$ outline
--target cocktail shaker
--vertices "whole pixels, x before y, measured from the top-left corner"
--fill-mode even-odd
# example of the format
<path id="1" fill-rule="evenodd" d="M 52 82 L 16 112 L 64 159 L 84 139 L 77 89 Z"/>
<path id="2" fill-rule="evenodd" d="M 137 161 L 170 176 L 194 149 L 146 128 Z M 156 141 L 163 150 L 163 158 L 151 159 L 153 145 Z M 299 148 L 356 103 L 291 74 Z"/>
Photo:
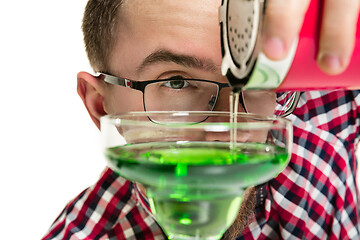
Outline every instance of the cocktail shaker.
<path id="1" fill-rule="evenodd" d="M 299 91 L 308 90 L 335 89 L 339 88 L 346 89 L 360 89 L 360 23 L 357 24 L 356 42 L 351 61 L 347 69 L 342 73 L 338 75 L 329 75 L 323 72 L 319 67 L 316 60 L 317 55 L 319 32 L 321 25 L 321 20 L 323 5 L 323 0 L 312 0 L 305 16 L 302 28 L 288 55 L 285 59 L 278 61 L 274 61 L 267 58 L 261 51 L 261 42 L 262 20 L 266 10 L 266 0 L 224 0 L 219 10 L 219 16 L 221 28 L 221 38 L 223 62 L 222 63 L 222 72 L 227 78 L 232 86 L 236 89 L 273 89 L 279 91 L 288 91 L 292 90 Z"/>

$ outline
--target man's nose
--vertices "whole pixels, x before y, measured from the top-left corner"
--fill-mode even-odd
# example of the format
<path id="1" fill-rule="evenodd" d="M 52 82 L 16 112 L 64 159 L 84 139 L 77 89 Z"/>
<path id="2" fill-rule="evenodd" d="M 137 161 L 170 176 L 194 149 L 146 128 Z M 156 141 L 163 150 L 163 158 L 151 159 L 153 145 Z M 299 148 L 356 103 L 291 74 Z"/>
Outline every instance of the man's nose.
<path id="1" fill-rule="evenodd" d="M 230 87 L 221 89 L 219 94 L 218 99 L 214 108 L 213 111 L 230 111 L 230 100 L 231 88 Z M 238 112 L 245 112 L 245 111 L 240 103 L 238 105 Z"/>

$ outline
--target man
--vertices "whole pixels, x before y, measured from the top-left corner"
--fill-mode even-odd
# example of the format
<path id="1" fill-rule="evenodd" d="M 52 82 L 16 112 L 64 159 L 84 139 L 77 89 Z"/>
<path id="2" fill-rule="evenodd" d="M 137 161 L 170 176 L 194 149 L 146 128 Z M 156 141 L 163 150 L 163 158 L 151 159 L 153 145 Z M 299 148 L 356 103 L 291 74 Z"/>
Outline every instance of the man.
<path id="1" fill-rule="evenodd" d="M 288 117 L 294 124 L 294 146 L 290 164 L 277 178 L 249 191 L 236 221 L 223 236 L 228 239 L 360 239 L 360 203 L 355 181 L 356 162 L 354 150 L 359 140 L 360 124 L 360 91 L 355 91 L 304 92 L 294 113 Z M 219 0 L 158 0 L 126 0 L 122 1 L 90 0 L 85 11 L 83 29 L 86 48 L 90 62 L 95 71 L 139 81 L 158 79 L 204 79 L 222 83 L 227 83 L 220 71 L 221 59 L 218 13 Z M 83 192 L 66 206 L 44 239 L 166 239 L 165 235 L 152 217 L 147 212 L 146 196 L 139 188 L 107 168 L 97 183 Z M 326 4 L 319 53 L 319 66 L 328 74 L 338 74 L 346 68 L 354 45 L 353 36 L 359 8 L 359 2 L 328 0 Z M 99 118 L 104 115 L 132 111 L 144 111 L 143 92 L 107 83 L 103 79 L 81 71 L 78 75 L 78 92 L 95 124 L 99 128 Z M 294 1 L 268 0 L 266 22 L 264 34 L 264 52 L 273 59 L 279 59 L 285 56 L 300 26 L 309 1 Z M 221 91 L 214 110 L 228 111 L 228 88 Z M 334 35 L 334 30 L 345 34 Z M 334 19 L 340 24 L 333 26 Z"/>

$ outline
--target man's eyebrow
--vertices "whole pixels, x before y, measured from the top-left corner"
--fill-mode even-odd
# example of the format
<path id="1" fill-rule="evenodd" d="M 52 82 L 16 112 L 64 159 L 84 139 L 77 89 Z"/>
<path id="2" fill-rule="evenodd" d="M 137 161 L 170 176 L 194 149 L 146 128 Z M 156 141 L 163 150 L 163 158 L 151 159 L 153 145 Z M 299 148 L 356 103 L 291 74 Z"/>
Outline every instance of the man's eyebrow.
<path id="1" fill-rule="evenodd" d="M 214 72 L 219 70 L 220 66 L 216 65 L 212 60 L 208 59 L 198 58 L 194 56 L 188 55 L 177 54 L 165 49 L 161 49 L 155 51 L 146 57 L 142 63 L 141 63 L 137 69 L 138 74 L 139 73 L 145 69 L 147 67 L 154 64 L 166 62 L 170 62 L 178 64 L 183 66 L 188 67 L 194 68 L 207 71 Z"/>

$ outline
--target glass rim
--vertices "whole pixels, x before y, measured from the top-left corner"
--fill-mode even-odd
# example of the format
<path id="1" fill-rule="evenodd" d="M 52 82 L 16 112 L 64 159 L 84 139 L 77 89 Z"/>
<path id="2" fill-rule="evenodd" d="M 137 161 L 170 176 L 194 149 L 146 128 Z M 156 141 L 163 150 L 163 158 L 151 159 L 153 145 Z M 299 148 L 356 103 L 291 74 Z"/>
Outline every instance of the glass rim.
<path id="1" fill-rule="evenodd" d="M 144 127 L 149 126 L 153 127 L 157 125 L 164 127 L 164 126 L 184 128 L 197 128 L 207 126 L 225 126 L 224 123 L 225 123 L 230 127 L 230 121 L 212 122 L 206 122 L 208 121 L 200 122 L 175 122 L 162 123 L 164 122 L 158 123 L 148 120 L 149 121 L 132 119 L 130 118 L 143 117 L 151 120 L 151 115 L 164 116 L 184 117 L 188 116 L 193 117 L 199 116 L 210 117 L 229 117 L 229 121 L 231 112 L 227 111 L 132 111 L 116 114 L 111 114 L 105 115 L 100 118 L 100 122 L 109 124 L 114 125 L 118 125 L 122 124 L 144 126 Z M 236 116 L 241 118 L 257 120 L 257 122 L 243 122 L 238 122 L 236 126 L 237 129 L 245 128 L 249 128 L 250 125 L 253 128 L 263 128 L 264 126 L 273 127 L 279 126 L 284 126 L 288 127 L 291 126 L 291 121 L 287 119 L 280 116 L 265 116 L 243 112 L 239 112 Z M 258 122 L 259 121 L 264 121 L 262 122 Z"/>

